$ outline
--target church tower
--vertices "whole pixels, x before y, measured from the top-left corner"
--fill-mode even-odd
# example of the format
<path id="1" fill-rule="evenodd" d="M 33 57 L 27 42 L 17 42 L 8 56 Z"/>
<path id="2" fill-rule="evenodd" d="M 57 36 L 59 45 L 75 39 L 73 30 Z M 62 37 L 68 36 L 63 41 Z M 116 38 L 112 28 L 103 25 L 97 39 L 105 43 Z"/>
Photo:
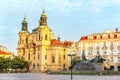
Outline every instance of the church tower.
<path id="1" fill-rule="evenodd" d="M 29 70 L 34 72 L 40 72 L 53 71 L 57 71 L 65 69 L 68 69 L 68 61 L 67 63 L 68 59 L 67 56 L 69 45 L 72 43 L 65 42 L 67 43 L 61 42 L 60 38 L 60 34 L 58 37 L 58 39 L 54 39 L 54 34 L 49 26 L 48 27 L 47 20 L 47 16 L 45 10 L 46 9 L 43 9 L 42 14 L 41 14 L 39 22 L 38 27 L 37 27 L 31 31 L 33 32 L 31 33 L 29 33 L 28 28 L 28 22 L 26 18 L 26 16 L 24 16 L 24 18 L 22 22 L 22 27 L 20 32 L 19 33 L 18 46 L 17 50 L 18 54 L 18 56 L 20 56 L 24 58 L 25 58 L 25 60 L 30 62 Z"/>
<path id="2" fill-rule="evenodd" d="M 47 17 L 45 11 L 45 10 L 44 8 L 40 18 L 39 25 L 40 26 L 47 26 Z"/>
<path id="3" fill-rule="evenodd" d="M 26 18 L 26 16 L 24 16 L 24 18 L 22 22 L 22 27 L 21 31 L 28 31 L 28 22 Z"/>
<path id="4" fill-rule="evenodd" d="M 20 32 L 19 33 L 18 46 L 17 51 L 19 54 L 18 55 L 22 56 L 26 55 L 25 52 L 25 48 L 28 47 L 29 43 L 29 36 L 30 34 L 28 30 L 28 22 L 26 18 L 26 16 L 24 16 L 24 18 L 22 22 L 22 27 Z"/>

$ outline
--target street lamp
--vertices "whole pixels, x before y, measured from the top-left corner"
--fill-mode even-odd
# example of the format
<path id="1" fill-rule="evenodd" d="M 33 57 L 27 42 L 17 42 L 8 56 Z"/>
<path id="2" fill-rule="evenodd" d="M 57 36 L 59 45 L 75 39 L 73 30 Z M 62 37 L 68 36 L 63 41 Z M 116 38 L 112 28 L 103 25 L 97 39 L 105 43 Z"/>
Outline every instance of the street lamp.
<path id="1" fill-rule="evenodd" d="M 75 56 L 77 54 L 68 54 L 69 57 L 70 55 L 71 61 L 71 80 L 72 80 L 73 76 L 72 78 L 72 56 Z"/>

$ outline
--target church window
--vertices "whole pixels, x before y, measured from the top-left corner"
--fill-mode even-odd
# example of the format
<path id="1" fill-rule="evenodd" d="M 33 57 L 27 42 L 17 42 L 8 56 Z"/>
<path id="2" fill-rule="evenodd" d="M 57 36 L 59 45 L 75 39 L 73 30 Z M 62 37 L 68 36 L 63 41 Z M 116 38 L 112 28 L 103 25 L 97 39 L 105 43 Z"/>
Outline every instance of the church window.
<path id="1" fill-rule="evenodd" d="M 26 44 L 28 44 L 28 39 L 26 37 Z"/>
<path id="2" fill-rule="evenodd" d="M 45 40 L 47 40 L 47 33 L 45 36 Z"/>
<path id="3" fill-rule="evenodd" d="M 34 55 L 34 59 L 35 61 L 35 57 Z"/>
<path id="4" fill-rule="evenodd" d="M 38 61 L 39 59 L 39 53 L 38 55 Z"/>
<path id="5" fill-rule="evenodd" d="M 39 41 L 40 39 L 40 34 L 39 36 Z"/>
<path id="6" fill-rule="evenodd" d="M 65 63 L 63 66 L 63 69 L 65 69 Z"/>
<path id="7" fill-rule="evenodd" d="M 59 63 L 61 63 L 61 58 L 59 54 Z"/>
<path id="8" fill-rule="evenodd" d="M 33 64 L 33 69 L 35 69 L 35 64 Z"/>
<path id="9" fill-rule="evenodd" d="M 41 40 L 43 40 L 43 37 L 41 37 Z"/>
<path id="10" fill-rule="evenodd" d="M 47 55 L 45 55 L 45 59 L 47 59 Z"/>
<path id="11" fill-rule="evenodd" d="M 56 62 L 55 61 L 55 57 L 53 55 L 52 57 L 52 63 Z"/>
<path id="12" fill-rule="evenodd" d="M 65 48 L 64 51 L 65 53 Z"/>
<path id="13" fill-rule="evenodd" d="M 22 45 L 24 42 L 24 40 L 22 40 Z"/>
<path id="14" fill-rule="evenodd" d="M 30 60 L 30 54 L 28 54 L 28 60 Z"/>
<path id="15" fill-rule="evenodd" d="M 20 38 L 20 42 L 19 42 L 21 45 L 21 35 Z"/>
<path id="16" fill-rule="evenodd" d="M 63 55 L 63 59 L 65 59 L 65 55 Z"/>

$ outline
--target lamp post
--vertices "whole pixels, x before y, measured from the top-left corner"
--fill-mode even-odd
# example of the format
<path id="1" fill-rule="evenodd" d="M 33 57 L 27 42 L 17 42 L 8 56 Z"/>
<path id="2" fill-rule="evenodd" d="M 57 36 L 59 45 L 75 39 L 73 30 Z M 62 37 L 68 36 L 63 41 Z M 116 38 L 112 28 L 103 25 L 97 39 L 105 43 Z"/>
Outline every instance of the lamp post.
<path id="1" fill-rule="evenodd" d="M 70 55 L 71 61 L 71 80 L 72 80 L 73 76 L 72 78 L 72 56 L 75 56 L 77 54 L 68 54 L 69 57 Z"/>

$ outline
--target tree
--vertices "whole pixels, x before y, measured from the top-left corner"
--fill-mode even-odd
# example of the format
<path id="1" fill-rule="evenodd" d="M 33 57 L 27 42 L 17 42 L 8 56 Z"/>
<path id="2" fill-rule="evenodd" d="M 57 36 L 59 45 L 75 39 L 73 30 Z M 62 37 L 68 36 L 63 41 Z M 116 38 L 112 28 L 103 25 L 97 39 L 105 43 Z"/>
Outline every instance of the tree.
<path id="1" fill-rule="evenodd" d="M 14 60 L 13 58 L 11 62 L 12 66 L 12 69 L 28 69 L 29 67 L 29 62 L 24 60 L 24 58 L 19 57 L 15 56 L 17 57 L 14 57 Z"/>
<path id="2" fill-rule="evenodd" d="M 11 68 L 11 59 L 10 58 L 0 57 L 0 72 L 6 71 Z"/>
<path id="3" fill-rule="evenodd" d="M 24 60 L 23 58 L 19 57 L 15 56 L 17 57 L 15 57 L 12 59 L 10 58 L 0 57 L 0 72 L 6 72 L 10 69 L 22 69 L 29 70 L 29 62 Z"/>

